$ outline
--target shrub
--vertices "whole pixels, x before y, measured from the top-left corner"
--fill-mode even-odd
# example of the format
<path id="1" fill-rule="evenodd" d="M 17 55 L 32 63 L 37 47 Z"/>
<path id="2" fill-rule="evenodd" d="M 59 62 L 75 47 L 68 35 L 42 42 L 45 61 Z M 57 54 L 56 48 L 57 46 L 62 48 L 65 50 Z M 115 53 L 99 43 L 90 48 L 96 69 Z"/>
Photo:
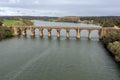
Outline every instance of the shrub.
<path id="1" fill-rule="evenodd" d="M 107 44 L 112 43 L 116 41 L 120 41 L 120 33 L 114 32 L 112 32 L 106 35 L 102 38 L 102 42 L 106 45 L 109 45 Z"/>
<path id="2" fill-rule="evenodd" d="M 11 28 L 5 27 L 0 27 L 0 40 L 3 39 L 13 37 L 13 32 Z"/>
<path id="3" fill-rule="evenodd" d="M 34 22 L 29 20 L 23 20 L 23 23 L 28 26 L 30 26 L 34 24 Z"/>
<path id="4" fill-rule="evenodd" d="M 107 47 L 110 52 L 115 56 L 116 61 L 120 61 L 120 42 L 116 41 L 112 43 L 109 43 Z"/>
<path id="5" fill-rule="evenodd" d="M 116 41 L 112 43 L 109 43 L 107 47 L 112 53 L 116 54 L 120 54 L 120 49 L 119 51 L 120 47 L 120 42 Z"/>
<path id="6" fill-rule="evenodd" d="M 3 24 L 3 23 L 0 19 L 0 26 L 4 25 Z"/>
<path id="7" fill-rule="evenodd" d="M 102 38 L 102 41 L 110 52 L 114 55 L 116 61 L 120 62 L 120 33 L 116 32 L 111 32 L 113 33 L 110 33 L 106 35 Z"/>

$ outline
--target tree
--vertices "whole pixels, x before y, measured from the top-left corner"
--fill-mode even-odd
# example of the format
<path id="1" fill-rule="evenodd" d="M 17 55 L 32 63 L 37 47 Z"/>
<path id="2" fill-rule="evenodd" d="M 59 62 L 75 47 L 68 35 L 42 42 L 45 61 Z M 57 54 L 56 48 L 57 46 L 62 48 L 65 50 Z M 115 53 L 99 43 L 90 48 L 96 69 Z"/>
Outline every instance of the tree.
<path id="1" fill-rule="evenodd" d="M 116 41 L 120 41 L 120 32 L 112 32 L 106 35 L 102 38 L 102 42 L 106 45 L 108 45 L 108 44 L 113 42 Z"/>
<path id="2" fill-rule="evenodd" d="M 0 26 L 4 25 L 3 24 L 2 20 L 1 22 L 0 20 Z"/>
<path id="3" fill-rule="evenodd" d="M 28 26 L 30 26 L 34 24 L 35 23 L 29 20 L 23 20 L 23 23 Z"/>

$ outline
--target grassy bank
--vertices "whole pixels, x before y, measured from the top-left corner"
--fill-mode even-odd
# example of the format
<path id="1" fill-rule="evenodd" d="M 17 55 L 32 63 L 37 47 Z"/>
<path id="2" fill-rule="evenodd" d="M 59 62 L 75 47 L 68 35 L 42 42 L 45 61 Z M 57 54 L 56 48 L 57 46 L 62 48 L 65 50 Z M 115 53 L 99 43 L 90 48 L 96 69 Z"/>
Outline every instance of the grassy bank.
<path id="1" fill-rule="evenodd" d="M 9 27 L 12 26 L 17 26 L 15 25 L 19 26 L 17 25 L 22 26 L 30 26 L 34 24 L 35 23 L 30 20 L 26 20 L 18 19 L 16 20 L 1 20 L 0 23 L 1 23 L 0 26 L 0 40 L 7 38 L 13 37 L 14 35 L 13 34 L 13 30 Z M 5 27 L 6 26 L 8 27 Z"/>
<path id="2" fill-rule="evenodd" d="M 120 62 L 120 33 L 115 32 L 111 32 L 113 33 L 110 33 L 106 35 L 102 38 L 102 41 L 105 46 L 107 49 L 108 50 L 111 52 L 117 62 Z"/>
<path id="3" fill-rule="evenodd" d="M 0 26 L 0 40 L 13 37 L 14 36 L 13 33 L 12 29 L 7 27 L 4 27 Z"/>
<path id="4" fill-rule="evenodd" d="M 23 21 L 19 20 L 4 20 L 3 23 L 5 26 L 9 26 L 16 25 L 24 25 Z"/>
<path id="5" fill-rule="evenodd" d="M 29 20 L 3 20 L 4 27 L 5 26 L 11 26 L 16 25 L 23 26 L 27 26 L 25 25 L 29 26 L 34 24 L 35 23 Z"/>

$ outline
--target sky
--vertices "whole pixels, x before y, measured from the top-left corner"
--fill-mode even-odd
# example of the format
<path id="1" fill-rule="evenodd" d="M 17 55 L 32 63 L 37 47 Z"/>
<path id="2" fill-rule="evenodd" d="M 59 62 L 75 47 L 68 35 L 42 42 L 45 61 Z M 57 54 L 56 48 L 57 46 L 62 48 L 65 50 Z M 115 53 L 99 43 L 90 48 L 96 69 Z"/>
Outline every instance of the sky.
<path id="1" fill-rule="evenodd" d="M 120 16 L 120 0 L 0 0 L 0 16 L 59 16 L 57 17 L 66 16 Z"/>

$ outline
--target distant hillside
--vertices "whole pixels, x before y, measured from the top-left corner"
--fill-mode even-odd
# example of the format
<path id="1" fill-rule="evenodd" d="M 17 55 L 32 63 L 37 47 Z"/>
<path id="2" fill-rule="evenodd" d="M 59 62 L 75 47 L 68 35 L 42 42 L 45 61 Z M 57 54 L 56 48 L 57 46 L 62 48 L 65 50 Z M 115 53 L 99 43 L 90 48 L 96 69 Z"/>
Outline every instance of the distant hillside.
<path id="1" fill-rule="evenodd" d="M 93 24 L 95 24 L 105 27 L 112 27 L 116 26 L 120 27 L 120 16 L 88 16 L 86 17 L 80 17 L 81 21 L 87 20 L 88 21 L 92 21 Z"/>
<path id="2" fill-rule="evenodd" d="M 11 19 L 14 20 L 12 19 L 17 20 L 22 20 L 20 19 L 27 20 L 38 20 L 49 21 L 56 22 L 54 21 L 67 22 L 71 22 L 78 23 L 76 22 L 81 23 L 94 24 L 99 25 L 105 27 L 112 27 L 116 26 L 120 27 L 120 16 L 72 16 L 58 17 L 54 17 L 40 16 L 0 16 L 1 21 L 3 19 L 9 19 L 7 20 Z"/>
<path id="3" fill-rule="evenodd" d="M 52 17 L 40 16 L 0 16 L 0 19 L 20 19 L 33 20 L 45 20 L 58 19 L 58 17 Z"/>
<path id="4" fill-rule="evenodd" d="M 60 17 L 58 20 L 58 21 L 63 22 L 72 22 L 76 23 L 80 21 L 80 17 L 74 16 L 67 16 L 63 17 Z"/>

